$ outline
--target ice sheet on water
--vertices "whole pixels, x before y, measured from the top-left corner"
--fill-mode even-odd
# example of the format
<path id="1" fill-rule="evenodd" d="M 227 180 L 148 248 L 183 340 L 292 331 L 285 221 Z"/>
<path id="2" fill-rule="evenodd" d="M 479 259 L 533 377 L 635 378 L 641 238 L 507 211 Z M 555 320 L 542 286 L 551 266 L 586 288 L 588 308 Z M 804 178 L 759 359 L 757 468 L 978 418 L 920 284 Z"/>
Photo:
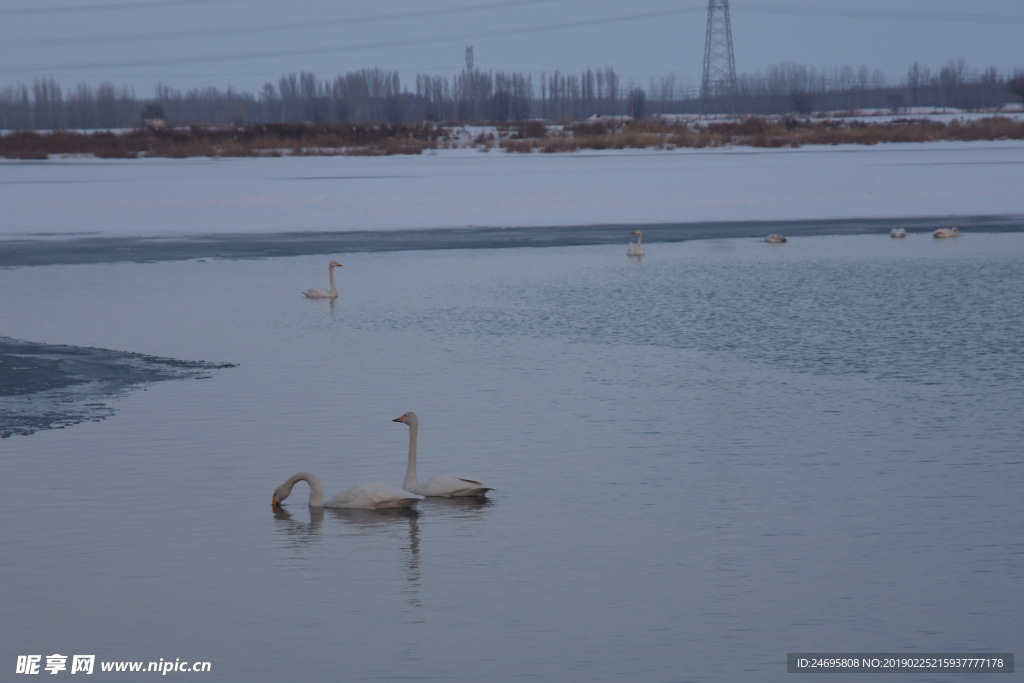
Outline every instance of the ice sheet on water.
<path id="1" fill-rule="evenodd" d="M 0 337 L 0 437 L 31 434 L 42 429 L 65 427 L 90 420 L 99 420 L 110 416 L 115 411 L 105 402 L 140 385 L 164 380 L 209 377 L 212 370 L 233 366 L 226 364 L 180 360 L 106 349 L 46 344 Z"/>

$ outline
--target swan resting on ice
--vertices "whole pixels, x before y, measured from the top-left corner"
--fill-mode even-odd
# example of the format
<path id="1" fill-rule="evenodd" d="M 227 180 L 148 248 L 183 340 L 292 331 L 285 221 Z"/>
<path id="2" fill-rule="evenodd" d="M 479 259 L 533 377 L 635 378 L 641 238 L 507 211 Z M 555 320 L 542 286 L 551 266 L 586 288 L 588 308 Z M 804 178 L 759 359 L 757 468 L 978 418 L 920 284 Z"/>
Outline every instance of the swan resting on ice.
<path id="1" fill-rule="evenodd" d="M 333 260 L 329 265 L 329 280 L 331 288 L 329 292 L 319 288 L 312 288 L 303 292 L 303 295 L 308 298 L 329 298 L 333 299 L 338 297 L 338 293 L 335 284 L 333 270 L 336 267 L 341 267 L 341 264 Z"/>
<path id="2" fill-rule="evenodd" d="M 630 233 L 637 236 L 637 243 L 630 243 L 627 252 L 627 256 L 643 256 L 645 253 L 642 243 L 642 232 L 639 230 L 635 230 Z"/>
<path id="3" fill-rule="evenodd" d="M 785 243 L 787 240 L 783 235 L 776 233 L 767 236 L 764 241 L 768 243 Z"/>
<path id="4" fill-rule="evenodd" d="M 936 238 L 948 238 L 957 237 L 961 234 L 956 226 L 951 228 L 941 228 L 934 231 L 933 236 Z"/>
<path id="5" fill-rule="evenodd" d="M 310 507 L 365 509 L 406 508 L 416 504 L 423 497 L 382 483 L 368 483 L 351 488 L 326 501 L 321 483 L 315 476 L 307 472 L 298 472 L 274 490 L 271 505 L 276 506 L 289 497 L 295 484 L 299 481 L 305 481 L 309 484 L 310 492 L 308 503 Z"/>
<path id="6" fill-rule="evenodd" d="M 421 483 L 418 481 L 416 469 L 418 427 L 418 416 L 413 412 L 407 412 L 392 421 L 406 424 L 409 428 L 409 450 L 407 471 L 403 486 L 405 490 L 427 497 L 447 497 L 484 496 L 488 490 L 495 490 L 479 481 L 450 474 L 430 478 Z"/>

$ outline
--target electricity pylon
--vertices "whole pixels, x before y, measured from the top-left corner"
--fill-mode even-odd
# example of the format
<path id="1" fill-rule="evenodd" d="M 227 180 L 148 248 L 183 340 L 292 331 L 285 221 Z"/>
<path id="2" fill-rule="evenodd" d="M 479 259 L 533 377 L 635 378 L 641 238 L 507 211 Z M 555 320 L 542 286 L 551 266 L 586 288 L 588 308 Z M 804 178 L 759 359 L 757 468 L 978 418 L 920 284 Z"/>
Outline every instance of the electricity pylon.
<path id="1" fill-rule="evenodd" d="M 736 105 L 737 83 L 728 0 L 709 0 L 703 72 L 700 99 L 701 115 L 709 114 L 713 108 L 724 109 L 729 113 L 735 113 Z"/>

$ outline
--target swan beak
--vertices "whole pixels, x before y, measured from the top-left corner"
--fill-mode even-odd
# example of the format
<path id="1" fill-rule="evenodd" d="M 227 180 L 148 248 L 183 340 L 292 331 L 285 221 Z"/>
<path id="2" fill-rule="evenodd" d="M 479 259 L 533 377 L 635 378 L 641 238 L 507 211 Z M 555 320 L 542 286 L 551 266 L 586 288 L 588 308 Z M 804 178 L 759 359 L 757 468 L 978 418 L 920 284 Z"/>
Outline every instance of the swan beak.
<path id="1" fill-rule="evenodd" d="M 404 422 L 404 415 L 392 420 L 394 422 Z"/>

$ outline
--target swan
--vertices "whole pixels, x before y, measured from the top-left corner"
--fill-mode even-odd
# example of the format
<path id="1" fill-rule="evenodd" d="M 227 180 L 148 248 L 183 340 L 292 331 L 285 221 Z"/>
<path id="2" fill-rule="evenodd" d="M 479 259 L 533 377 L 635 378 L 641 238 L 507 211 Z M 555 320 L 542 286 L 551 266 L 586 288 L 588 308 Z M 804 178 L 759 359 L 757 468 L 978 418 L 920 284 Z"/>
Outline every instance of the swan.
<path id="1" fill-rule="evenodd" d="M 319 288 L 312 288 L 303 292 L 303 295 L 309 298 L 329 298 L 333 299 L 338 297 L 338 293 L 335 284 L 333 270 L 336 267 L 341 267 L 341 264 L 333 260 L 329 265 L 329 278 L 331 288 L 329 292 Z"/>
<path id="2" fill-rule="evenodd" d="M 274 490 L 271 504 L 275 507 L 290 496 L 293 486 L 299 481 L 305 481 L 309 484 L 310 492 L 308 504 L 312 507 L 372 509 L 393 508 L 405 508 L 416 504 L 422 497 L 406 491 L 400 490 L 383 483 L 368 483 L 348 489 L 325 502 L 322 485 L 315 476 L 307 472 L 298 472 Z"/>
<path id="3" fill-rule="evenodd" d="M 478 481 L 464 478 L 449 474 L 431 478 L 421 483 L 418 482 L 416 470 L 417 439 L 418 431 L 418 416 L 413 412 L 407 412 L 392 421 L 407 424 L 410 430 L 408 463 L 406 475 L 403 485 L 404 489 L 427 497 L 484 496 L 488 490 L 495 490 Z"/>
<path id="4" fill-rule="evenodd" d="M 763 241 L 770 243 L 785 243 L 787 240 L 783 235 L 775 233 L 767 236 Z"/>
<path id="5" fill-rule="evenodd" d="M 957 237 L 961 234 L 956 226 L 951 228 L 941 228 L 934 231 L 933 236 L 936 238 L 946 238 Z"/>
<path id="6" fill-rule="evenodd" d="M 890 232 L 890 237 L 895 238 L 906 238 L 906 230 L 903 228 L 896 227 L 898 228 L 892 228 Z"/>
<path id="7" fill-rule="evenodd" d="M 634 230 L 629 234 L 637 236 L 637 243 L 630 243 L 627 251 L 627 255 L 632 256 L 643 256 L 645 253 L 641 243 L 642 241 L 642 232 L 638 230 Z"/>

